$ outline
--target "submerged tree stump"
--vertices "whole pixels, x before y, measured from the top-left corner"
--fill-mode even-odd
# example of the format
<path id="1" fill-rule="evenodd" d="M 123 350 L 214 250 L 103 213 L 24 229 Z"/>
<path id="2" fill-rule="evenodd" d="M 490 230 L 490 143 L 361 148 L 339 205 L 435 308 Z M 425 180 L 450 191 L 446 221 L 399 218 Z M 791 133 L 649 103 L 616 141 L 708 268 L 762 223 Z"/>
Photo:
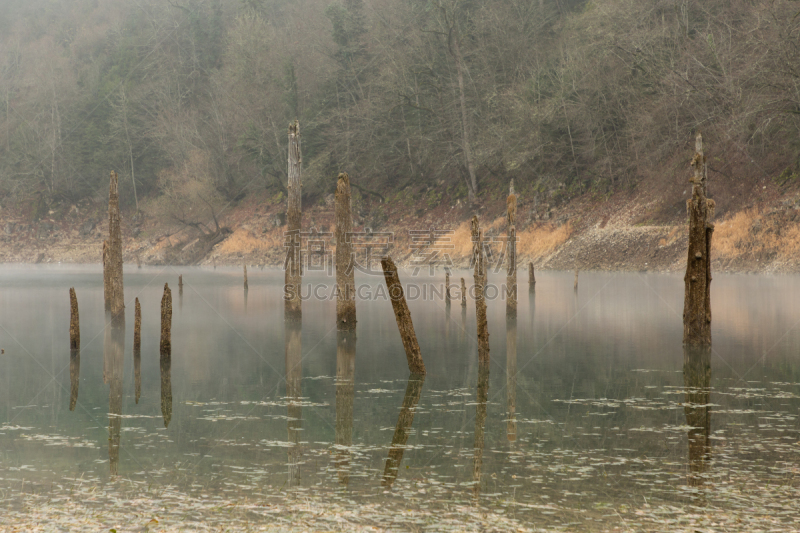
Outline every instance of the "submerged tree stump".
<path id="1" fill-rule="evenodd" d="M 413 374 L 425 374 L 426 370 L 415 333 L 410 313 L 396 267 L 391 257 L 385 256 L 381 262 L 387 287 L 406 354 L 409 370 Z"/>
<path id="2" fill-rule="evenodd" d="M 70 318 L 70 350 L 80 350 L 80 331 L 79 316 L 78 303 L 74 287 L 69 289 L 71 311 Z"/>
<path id="3" fill-rule="evenodd" d="M 474 273 L 475 287 L 476 311 L 479 360 L 482 363 L 488 363 L 490 359 L 489 338 L 487 318 L 487 310 L 485 298 L 486 270 L 483 248 L 482 233 L 479 227 L 479 221 L 477 216 L 474 216 L 471 223 L 471 230 L 473 246 Z"/>
<path id="4" fill-rule="evenodd" d="M 133 345 L 134 370 L 135 384 L 135 402 L 137 405 L 141 394 L 141 307 L 137 296 L 135 300 L 134 340 Z"/>
<path id="5" fill-rule="evenodd" d="M 530 293 L 535 291 L 535 286 L 536 282 L 535 277 L 534 266 L 532 262 L 529 262 L 528 273 L 529 271 L 529 289 Z"/>
<path id="6" fill-rule="evenodd" d="M 696 140 L 696 152 L 691 164 L 694 168 L 694 174 L 692 180 L 692 198 L 687 201 L 687 209 L 689 217 L 689 239 L 687 265 L 685 277 L 685 297 L 683 317 L 684 325 L 683 344 L 698 346 L 711 344 L 711 321 L 710 284 L 712 280 L 710 263 L 711 242 L 714 229 L 713 221 L 715 206 L 714 201 L 706 197 L 707 177 L 706 160 L 703 149 L 702 136 L 698 133 Z"/>
<path id="7" fill-rule="evenodd" d="M 446 272 L 445 287 L 445 292 L 446 306 L 450 306 L 451 302 L 450 283 L 450 275 L 449 271 Z"/>
<path id="8" fill-rule="evenodd" d="M 111 301 L 112 295 L 108 252 L 109 254 L 109 241 L 104 239 L 102 250 L 103 277 L 104 295 L 104 309 L 106 313 L 111 313 Z"/>
<path id="9" fill-rule="evenodd" d="M 353 330 L 356 326 L 356 310 L 353 259 L 354 261 L 351 238 L 352 230 L 351 195 L 349 177 L 346 173 L 342 173 L 338 176 L 335 197 L 335 216 L 336 266 L 337 300 L 337 328 L 342 331 Z"/>
<path id="10" fill-rule="evenodd" d="M 104 278 L 108 278 L 109 302 L 107 306 L 111 315 L 116 316 L 124 311 L 123 266 L 122 240 L 121 233 L 121 220 L 119 204 L 118 183 L 118 174 L 112 170 L 110 174 L 109 201 L 108 209 L 109 223 L 109 235 L 107 251 L 107 259 L 104 263 L 105 272 Z"/>
<path id="11" fill-rule="evenodd" d="M 296 121 L 289 126 L 288 137 L 288 194 L 287 217 L 287 257 L 285 273 L 285 318 L 297 320 L 301 318 L 302 312 L 300 294 L 300 287 L 302 280 L 301 251 L 301 166 L 302 162 L 299 123 Z"/>
<path id="12" fill-rule="evenodd" d="M 461 281 L 461 306 L 465 308 L 467 305 L 467 288 L 465 283 L 465 279 L 462 277 L 460 281 Z"/>
<path id="13" fill-rule="evenodd" d="M 137 296 L 135 299 L 135 308 L 134 331 L 134 336 L 133 347 L 134 351 L 140 350 L 141 346 L 141 308 L 140 303 Z"/>
<path id="14" fill-rule="evenodd" d="M 510 191 L 507 201 L 508 243 L 508 258 L 506 288 L 506 315 L 509 317 L 516 316 L 517 310 L 517 274 L 516 263 L 517 259 L 516 248 L 516 233 L 515 224 L 517 203 L 512 181 Z"/>
<path id="15" fill-rule="evenodd" d="M 246 264 L 247 263 L 243 264 L 243 281 L 244 279 L 243 287 L 246 292 L 248 289 L 248 285 L 247 268 Z"/>
<path id="16" fill-rule="evenodd" d="M 161 355 L 171 355 L 171 330 L 172 308 L 172 300 L 171 291 L 166 283 L 165 284 L 161 304 L 161 328 L 160 351 Z"/>

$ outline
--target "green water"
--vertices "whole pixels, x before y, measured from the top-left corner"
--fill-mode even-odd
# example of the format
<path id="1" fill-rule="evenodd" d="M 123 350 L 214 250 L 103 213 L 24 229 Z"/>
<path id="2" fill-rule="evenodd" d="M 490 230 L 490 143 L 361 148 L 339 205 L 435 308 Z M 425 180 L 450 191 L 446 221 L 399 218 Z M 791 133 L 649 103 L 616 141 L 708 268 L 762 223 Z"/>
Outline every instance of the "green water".
<path id="1" fill-rule="evenodd" d="M 301 330 L 286 329 L 282 309 L 283 272 L 249 268 L 249 291 L 244 295 L 240 269 L 132 268 L 125 272 L 126 326 L 113 332 L 104 320 L 101 271 L 93 267 L 5 267 L 0 270 L 0 424 L 0 526 L 60 531 L 141 530 L 151 519 L 150 530 L 353 530 L 357 529 L 422 530 L 783 530 L 800 528 L 797 504 L 800 449 L 797 415 L 800 404 L 800 277 L 716 275 L 712 288 L 714 346 L 707 362 L 684 369 L 682 333 L 683 280 L 677 275 L 582 273 L 576 294 L 571 273 L 539 272 L 535 295 L 520 283 L 518 318 L 509 323 L 502 300 L 489 301 L 491 364 L 487 371 L 478 366 L 474 302 L 447 304 L 437 296 L 408 303 L 428 373 L 424 379 L 410 376 L 390 302 L 380 298 L 359 302 L 356 337 L 344 337 L 335 330 L 335 300 L 305 300 Z M 160 302 L 165 281 L 173 292 L 172 356 L 168 362 L 159 357 Z M 76 287 L 80 308 L 82 345 L 78 361 L 70 359 L 68 287 Z M 133 353 L 133 298 L 142 305 L 142 348 L 138 364 Z M 445 277 L 400 275 L 404 282 L 441 286 Z M 376 292 L 383 278 L 363 276 L 356 279 Z M 333 285 L 333 279 L 309 273 L 303 282 Z M 179 296 L 177 276 L 182 273 L 185 287 Z"/>

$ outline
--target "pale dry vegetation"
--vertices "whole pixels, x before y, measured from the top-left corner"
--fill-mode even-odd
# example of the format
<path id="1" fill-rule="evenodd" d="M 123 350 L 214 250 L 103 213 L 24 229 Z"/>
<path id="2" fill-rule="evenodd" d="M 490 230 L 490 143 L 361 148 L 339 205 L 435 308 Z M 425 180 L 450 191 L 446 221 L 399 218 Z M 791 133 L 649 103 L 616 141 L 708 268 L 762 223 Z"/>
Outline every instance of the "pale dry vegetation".
<path id="1" fill-rule="evenodd" d="M 786 219 L 773 213 L 764 213 L 755 207 L 738 212 L 716 224 L 712 244 L 712 258 L 722 260 L 739 259 L 755 261 L 791 260 L 800 258 L 800 224 Z"/>

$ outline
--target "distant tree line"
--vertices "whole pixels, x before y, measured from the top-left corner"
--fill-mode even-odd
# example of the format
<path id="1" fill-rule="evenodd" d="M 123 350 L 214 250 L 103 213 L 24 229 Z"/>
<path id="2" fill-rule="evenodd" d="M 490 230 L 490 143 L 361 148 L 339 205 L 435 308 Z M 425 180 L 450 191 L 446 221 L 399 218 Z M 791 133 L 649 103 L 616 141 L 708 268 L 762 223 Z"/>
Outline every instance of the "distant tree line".
<path id="1" fill-rule="evenodd" d="M 303 134 L 304 195 L 312 201 L 333 192 L 339 171 L 348 171 L 354 186 L 386 195 L 407 186 L 445 189 L 451 198 L 479 199 L 490 190 L 504 191 L 513 176 L 521 193 L 549 202 L 593 190 L 603 194 L 636 185 L 642 174 L 689 145 L 694 131 L 702 130 L 709 144 L 724 140 L 752 158 L 765 158 L 776 149 L 800 153 L 800 4 L 792 0 L 151 0 L 104 2 L 91 0 L 5 0 L 0 9 L 0 197 L 13 200 L 38 194 L 52 201 L 75 202 L 87 197 L 104 198 L 109 169 L 119 171 L 122 202 L 130 209 L 149 197 L 154 207 L 190 223 L 199 212 L 209 213 L 259 187 L 286 194 L 286 126 L 297 117 Z"/>

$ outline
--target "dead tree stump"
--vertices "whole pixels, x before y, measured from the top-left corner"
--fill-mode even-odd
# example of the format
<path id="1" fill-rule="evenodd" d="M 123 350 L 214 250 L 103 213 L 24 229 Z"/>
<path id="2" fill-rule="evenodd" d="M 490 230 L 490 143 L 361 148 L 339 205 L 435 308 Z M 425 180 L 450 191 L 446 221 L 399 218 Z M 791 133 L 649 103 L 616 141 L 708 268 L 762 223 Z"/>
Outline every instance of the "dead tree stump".
<path id="1" fill-rule="evenodd" d="M 70 350 L 80 350 L 80 331 L 79 316 L 78 303 L 74 287 L 69 289 L 71 311 L 70 318 Z"/>
<path id="2" fill-rule="evenodd" d="M 446 272 L 445 287 L 445 293 L 446 305 L 449 307 L 451 303 L 450 284 L 450 275 L 449 271 Z"/>
<path id="3" fill-rule="evenodd" d="M 702 136 L 698 133 L 696 140 L 696 152 L 691 164 L 694 168 L 694 176 L 690 181 L 692 185 L 692 198 L 686 202 L 689 219 L 689 239 L 687 265 L 685 277 L 685 297 L 683 317 L 684 325 L 684 333 L 683 340 L 685 345 L 698 346 L 711 344 L 711 323 L 710 284 L 712 280 L 710 264 L 711 241 L 714 229 L 713 219 L 716 202 L 706 197 L 707 187 L 707 167 L 703 149 Z"/>
<path id="4" fill-rule="evenodd" d="M 109 219 L 109 234 L 107 256 L 107 260 L 104 264 L 109 285 L 109 310 L 114 317 L 124 311 L 123 266 L 121 223 L 118 188 L 118 174 L 112 170 L 110 174 L 109 201 L 108 211 Z"/>
<path id="5" fill-rule="evenodd" d="M 506 288 L 506 316 L 516 316 L 517 310 L 517 274 L 516 263 L 517 259 L 516 248 L 516 233 L 515 224 L 517 203 L 513 188 L 513 179 L 510 193 L 507 199 L 508 245 L 508 258 Z"/>
<path id="6" fill-rule="evenodd" d="M 70 352 L 70 401 L 69 410 L 74 411 L 77 402 L 79 389 L 80 359 L 80 349 L 72 349 Z"/>
<path id="7" fill-rule="evenodd" d="M 134 351 L 140 350 L 141 346 L 141 308 L 140 303 L 137 296 L 135 299 L 135 308 L 134 331 L 134 336 L 133 347 Z"/>
<path id="8" fill-rule="evenodd" d="M 354 258 L 351 239 L 352 229 L 351 196 L 349 177 L 346 173 L 342 173 L 338 176 L 335 197 L 335 216 L 336 264 L 337 302 L 337 328 L 342 331 L 353 330 L 356 326 L 356 310 L 354 272 L 353 263 Z"/>
<path id="9" fill-rule="evenodd" d="M 171 355 L 171 330 L 172 308 L 172 300 L 171 291 L 166 283 L 165 284 L 161 304 L 161 328 L 160 351 L 161 355 Z"/>
<path id="10" fill-rule="evenodd" d="M 289 126 L 288 137 L 288 195 L 287 218 L 287 256 L 285 274 L 285 319 L 300 320 L 302 313 L 300 294 L 300 287 L 302 280 L 301 251 L 301 166 L 302 162 L 299 123 L 296 121 Z"/>
<path id="11" fill-rule="evenodd" d="M 396 267 L 391 257 L 386 256 L 381 261 L 388 292 L 391 300 L 397 323 L 407 357 L 409 371 L 413 374 L 425 374 L 426 370 L 415 333 L 410 313 Z"/>
<path id="12" fill-rule="evenodd" d="M 479 359 L 480 363 L 488 363 L 490 359 L 489 338 L 487 318 L 487 310 L 485 298 L 486 269 L 483 248 L 482 233 L 479 228 L 478 216 L 474 216 L 471 225 L 471 230 L 473 246 L 474 275 L 475 285 L 476 312 Z"/>
<path id="13" fill-rule="evenodd" d="M 465 282 L 465 280 L 462 276 L 461 281 L 461 306 L 465 308 L 467 305 L 467 290 Z"/>
<path id="14" fill-rule="evenodd" d="M 529 262 L 528 273 L 529 271 L 529 291 L 531 292 L 535 292 L 535 286 L 536 282 L 535 277 L 534 266 L 532 262 Z"/>
<path id="15" fill-rule="evenodd" d="M 574 291 L 577 291 L 578 289 L 578 282 L 579 270 L 577 269 L 575 270 L 574 281 Z"/>
<path id="16" fill-rule="evenodd" d="M 111 313 L 111 283 L 109 265 L 109 259 L 108 255 L 109 251 L 109 241 L 104 239 L 102 250 L 103 277 L 104 293 L 104 309 L 106 313 Z"/>
<path id="17" fill-rule="evenodd" d="M 249 290 L 248 289 L 248 284 L 247 269 L 246 264 L 243 264 L 243 279 L 244 281 L 243 286 L 245 291 Z"/>

